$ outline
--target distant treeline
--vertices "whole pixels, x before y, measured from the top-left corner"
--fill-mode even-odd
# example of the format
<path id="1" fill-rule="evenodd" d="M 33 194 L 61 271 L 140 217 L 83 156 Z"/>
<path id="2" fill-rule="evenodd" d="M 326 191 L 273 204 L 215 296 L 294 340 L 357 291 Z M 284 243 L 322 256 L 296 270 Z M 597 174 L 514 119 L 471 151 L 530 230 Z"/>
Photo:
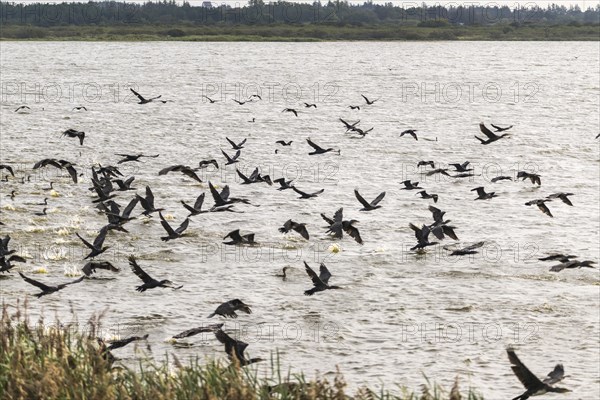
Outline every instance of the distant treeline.
<path id="1" fill-rule="evenodd" d="M 594 25 L 600 23 L 600 5 L 582 11 L 578 6 L 567 7 L 559 5 L 551 5 L 546 8 L 535 7 L 481 6 L 474 5 L 451 7 L 421 5 L 416 1 L 395 5 L 391 2 L 381 5 L 367 2 L 361 5 L 354 5 L 340 1 L 305 3 L 293 3 L 282 1 L 266 3 L 261 0 L 251 0 L 246 6 L 228 6 L 204 1 L 193 6 L 189 3 L 178 4 L 174 1 L 150 2 L 142 4 L 109 1 L 81 3 L 14 3 L 0 2 L 0 23 L 5 26 L 12 25 L 25 25 L 45 27 L 72 25 L 167 24 L 216 25 L 319 24 L 326 24 L 346 26 L 369 26 L 383 24 L 430 27 L 441 27 L 453 25 L 484 26 L 499 24 L 526 25 L 532 24 L 557 25 Z"/>

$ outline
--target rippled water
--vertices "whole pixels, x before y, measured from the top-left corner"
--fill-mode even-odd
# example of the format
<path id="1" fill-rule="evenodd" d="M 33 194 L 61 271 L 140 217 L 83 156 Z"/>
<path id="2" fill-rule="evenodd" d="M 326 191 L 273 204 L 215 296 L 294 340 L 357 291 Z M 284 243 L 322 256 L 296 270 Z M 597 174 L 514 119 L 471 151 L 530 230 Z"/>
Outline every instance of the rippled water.
<path id="1" fill-rule="evenodd" d="M 80 268 L 87 252 L 75 233 L 91 240 L 106 220 L 93 206 L 89 182 L 89 165 L 117 163 L 116 153 L 160 154 L 159 158 L 121 165 L 122 173 L 135 176 L 139 194 L 149 184 L 161 206 L 177 226 L 187 214 L 180 203 L 207 192 L 207 206 L 213 205 L 207 187 L 179 174 L 156 175 L 161 168 L 174 164 L 196 165 L 200 159 L 217 158 L 222 168 L 200 174 L 221 187 L 229 183 L 233 196 L 245 197 L 261 207 L 235 206 L 243 214 L 213 213 L 192 217 L 187 237 L 164 243 L 158 218 L 141 218 L 126 225 L 130 233 L 109 233 L 105 257 L 123 269 L 118 275 L 100 271 L 95 278 L 40 299 L 30 298 L 30 313 L 70 320 L 71 306 L 83 324 L 92 313 L 108 309 L 103 323 L 107 334 L 150 333 L 151 354 L 160 359 L 167 351 L 181 358 L 224 356 L 221 345 L 209 335 L 194 337 L 175 345 L 163 341 L 180 331 L 212 321 L 205 318 L 221 302 L 238 297 L 253 306 L 253 313 L 225 323 L 249 342 L 251 356 L 266 356 L 278 349 L 283 366 L 296 371 L 330 373 L 339 365 L 350 385 L 419 387 L 424 374 L 447 386 L 457 375 L 491 399 L 513 397 L 523 389 L 511 371 L 504 349 L 511 343 L 532 371 L 542 377 L 561 361 L 569 376 L 562 385 L 573 390 L 570 399 L 596 399 L 599 386 L 599 270 L 570 270 L 555 274 L 537 258 L 549 252 L 564 252 L 599 261 L 599 140 L 599 58 L 597 43 L 334 43 L 310 44 L 237 43 L 2 43 L 1 161 L 15 167 L 17 178 L 1 184 L 1 230 L 29 261 L 18 269 L 44 282 L 67 282 L 66 270 Z M 407 251 L 417 242 L 407 224 L 431 223 L 430 203 L 399 187 L 403 179 L 415 180 L 441 200 L 435 205 L 448 213 L 463 246 L 483 239 L 487 244 L 473 257 L 449 258 L 441 246 L 430 247 L 424 256 Z M 295 178 L 297 186 L 307 191 L 326 190 L 317 199 L 299 200 L 292 191 L 278 191 L 266 184 L 242 186 L 232 166 L 225 167 L 220 149 L 233 153 L 224 136 L 240 141 L 248 137 L 238 168 L 248 173 L 257 166 L 273 177 Z M 346 218 L 358 219 L 364 247 L 345 237 L 339 253 L 332 253 L 319 212 L 330 216 L 341 206 Z M 420 160 L 433 160 L 442 165 L 470 160 L 477 176 L 465 180 L 423 175 L 415 164 Z M 178 291 L 156 289 L 140 294 L 133 289 L 140 282 L 128 268 L 126 257 L 133 252 L 147 273 L 185 285 Z M 304 259 L 315 268 L 324 259 L 341 290 L 302 296 L 311 283 L 302 268 Z M 36 291 L 13 272 L 0 277 L 1 301 L 12 305 Z M 33 163 L 48 157 L 72 160 L 83 175 L 77 185 L 51 167 L 32 172 Z M 480 122 L 514 126 L 511 137 L 483 147 L 474 137 Z M 573 192 L 574 208 L 555 200 L 548 204 L 554 219 L 523 203 L 559 191 Z M 232 248 L 221 245 L 223 235 L 236 228 L 256 234 L 257 248 Z M 526 182 L 489 182 L 495 175 L 515 175 L 518 169 L 541 174 L 541 188 Z M 289 218 L 306 223 L 312 238 L 307 242 L 295 234 L 284 236 L 276 230 Z M 387 193 L 379 210 L 363 213 L 352 192 L 355 187 L 369 200 L 385 189 Z M 345 133 L 339 117 L 375 129 L 360 141 Z M 127 89 L 132 86 L 147 96 L 162 94 L 167 104 L 137 105 Z M 326 147 L 340 148 L 342 153 L 308 156 L 307 136 Z M 479 185 L 499 195 L 490 201 L 475 201 L 471 189 Z M 60 136 L 67 127 L 86 131 L 85 145 Z M 264 100 L 238 106 L 231 99 L 242 99 L 259 92 Z M 48 217 L 34 216 L 42 207 L 35 204 L 49 197 Z M 418 129 L 419 141 L 398 134 L 406 128 Z M 287 282 L 275 276 L 285 265 L 293 267 Z M 116 201 L 126 205 L 134 192 L 120 192 Z M 292 147 L 281 148 L 273 143 L 278 139 L 293 140 Z M 127 360 L 135 356 L 132 347 L 116 354 Z M 280 112 L 285 106 L 299 109 L 299 117 Z M 12 112 L 22 103 L 32 107 L 29 113 Z M 360 94 L 379 101 L 367 107 Z M 31 174 L 31 183 L 19 184 L 18 178 Z M 51 180 L 56 183 L 52 195 L 45 189 Z M 46 267 L 47 275 L 32 274 L 39 267 Z M 304 108 L 303 101 L 317 104 L 318 108 Z M 361 105 L 361 111 L 350 111 L 348 105 Z M 201 95 L 220 100 L 211 105 Z M 82 104 L 89 112 L 71 111 Z M 455 245 L 448 237 L 441 245 Z M 269 363 L 257 366 L 266 373 Z M 6 195 L 17 190 L 14 201 Z"/>

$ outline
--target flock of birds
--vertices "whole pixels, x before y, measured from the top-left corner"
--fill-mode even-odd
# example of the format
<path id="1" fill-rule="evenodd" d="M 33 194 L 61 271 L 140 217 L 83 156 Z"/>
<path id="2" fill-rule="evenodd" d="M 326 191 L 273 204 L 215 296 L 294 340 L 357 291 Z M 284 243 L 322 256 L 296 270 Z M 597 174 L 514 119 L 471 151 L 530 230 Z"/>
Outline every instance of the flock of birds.
<path id="1" fill-rule="evenodd" d="M 136 176 L 125 177 L 118 168 L 125 163 L 139 163 L 145 158 L 156 158 L 160 155 L 116 153 L 117 158 L 113 165 L 91 167 L 91 202 L 108 220 L 91 242 L 76 232 L 77 237 L 90 252 L 83 259 L 88 260 L 81 270 L 83 275 L 76 280 L 59 284 L 42 283 L 19 272 L 20 278 L 42 291 L 34 295 L 39 298 L 59 291 L 90 278 L 99 270 L 117 273 L 120 269 L 108 261 L 98 260 L 109 247 L 104 244 L 110 232 L 128 233 L 127 224 L 140 216 L 151 217 L 157 214 L 165 233 L 160 239 L 166 242 L 184 237 L 191 220 L 202 214 L 222 212 L 243 213 L 235 207 L 242 205 L 253 205 L 249 199 L 231 196 L 231 187 L 225 186 L 220 190 L 209 181 L 208 186 L 214 205 L 205 208 L 206 194 L 202 192 L 191 205 L 182 200 L 181 204 L 190 214 L 177 226 L 172 226 L 163 215 L 165 209 L 157 207 L 151 187 L 146 186 L 143 194 L 136 193 L 123 208 L 116 200 L 120 195 L 137 189 L 132 186 Z M 569 390 L 552 386 L 565 377 L 562 364 L 557 365 L 547 378 L 540 380 L 521 362 L 512 349 L 507 349 L 512 370 L 527 390 L 512 400 L 524 400 L 531 396 L 552 392 L 565 392 Z M 409 223 L 417 242 L 410 250 L 419 252 L 439 242 L 429 240 L 432 233 L 437 240 L 451 239 L 457 241 L 456 227 L 444 218 L 446 212 L 430 204 L 433 221 L 418 225 Z M 186 338 L 204 332 L 212 332 L 224 348 L 231 361 L 243 366 L 264 360 L 260 358 L 247 358 L 244 352 L 248 344 L 233 338 L 223 331 L 223 322 L 189 329 L 173 336 L 174 339 Z M 238 164 L 247 139 L 236 141 L 226 138 L 231 150 L 221 150 L 224 159 L 220 162 L 215 159 L 200 160 L 197 167 L 182 165 L 167 166 L 158 171 L 158 175 L 179 173 L 198 183 L 205 183 L 198 175 L 198 171 L 209 166 Z M 242 185 L 256 184 L 277 185 L 279 191 L 290 190 L 298 194 L 300 199 L 312 199 L 322 194 L 325 189 L 310 191 L 299 189 L 294 182 L 283 177 L 274 179 L 257 168 L 248 176 L 236 169 Z M 320 214 L 326 224 L 325 233 L 335 239 L 342 239 L 345 233 L 358 244 L 364 244 L 355 219 L 344 219 L 344 208 L 339 208 L 331 217 Z M 177 285 L 167 279 L 155 279 L 142 268 L 133 254 L 128 257 L 129 268 L 143 282 L 134 289 L 140 292 L 158 288 L 180 289 L 183 285 Z M 320 264 L 318 273 L 304 261 L 304 268 L 313 286 L 303 292 L 309 297 L 320 292 L 343 288 L 329 284 L 332 274 L 324 263 Z M 449 168 L 436 168 L 435 161 L 421 160 L 416 167 L 429 168 L 427 176 L 438 174 L 458 179 L 474 176 L 469 161 L 449 164 Z M 579 261 L 574 254 L 551 254 L 539 260 L 558 262 L 549 269 L 553 272 L 577 268 L 594 268 L 592 260 Z M 26 259 L 18 255 L 10 244 L 11 236 L 7 234 L 0 243 L 0 273 L 10 273 L 17 263 L 25 263 Z M 47 158 L 37 162 L 32 166 L 33 170 L 52 167 L 67 172 L 74 185 L 82 175 L 75 163 L 63 159 Z M 221 303 L 208 317 L 237 318 L 236 312 L 252 313 L 251 307 L 238 298 Z M 492 124 L 493 132 L 481 122 L 479 129 L 486 139 L 475 136 L 482 145 L 488 145 L 510 135 L 509 131 L 513 126 L 503 127 Z M 238 228 L 223 237 L 223 245 L 254 246 L 258 243 L 253 232 L 242 233 Z M 557 199 L 572 207 L 569 197 L 574 193 L 550 193 L 544 198 L 527 201 L 526 206 L 536 205 L 547 216 L 554 217 L 546 204 Z M 103 354 L 112 361 L 116 360 L 111 351 L 135 341 L 148 339 L 146 334 L 108 343 L 98 338 Z M 384 206 L 386 192 L 382 192 L 371 201 L 366 200 L 355 188 L 354 194 L 363 212 L 374 212 Z M 401 183 L 400 190 L 413 191 L 422 198 L 438 203 L 439 195 L 427 192 L 418 182 L 406 180 Z M 310 240 L 307 224 L 288 219 L 278 231 L 284 234 L 295 232 L 306 240 Z M 308 156 L 317 156 L 329 153 L 341 154 L 341 150 L 322 146 L 307 137 Z M 349 122 L 339 118 L 347 133 L 365 137 L 375 128 L 363 129 L 358 127 L 360 121 Z M 482 241 L 451 251 L 450 256 L 474 254 L 486 243 Z M 516 179 L 528 180 L 534 185 L 541 186 L 541 175 L 524 171 L 517 171 Z M 499 195 L 480 186 L 472 189 L 477 195 L 474 200 L 492 200 Z M 62 135 L 67 138 L 77 139 L 82 146 L 86 137 L 85 132 L 67 128 Z M 161 96 L 145 97 L 131 89 L 141 105 L 157 102 L 166 103 Z M 0 171 L 6 171 L 3 182 L 16 178 L 13 166 L 0 163 Z M 379 99 L 371 100 L 363 95 L 365 105 L 350 105 L 351 109 L 373 106 Z M 417 129 L 407 129 L 399 134 L 418 140 Z M 246 100 L 233 100 L 240 105 L 261 100 L 260 96 L 254 95 Z M 293 140 L 279 140 L 274 143 L 281 148 L 293 145 Z M 509 176 L 496 176 L 491 183 L 514 179 Z M 298 109 L 285 108 L 282 112 L 298 115 Z M 15 112 L 30 112 L 29 106 L 21 106 Z M 306 109 L 317 108 L 316 104 L 303 103 Z M 9 196 L 13 202 L 19 193 L 13 190 Z M 20 178 L 22 185 L 30 181 L 28 175 Z M 279 276 L 286 280 L 287 266 Z M 204 96 L 210 104 L 219 101 Z M 47 206 L 36 215 L 46 215 Z M 88 111 L 86 107 L 80 106 L 73 110 Z M 40 205 L 49 206 L 46 197 Z M 140 208 L 141 212 L 137 217 L 133 212 Z"/>

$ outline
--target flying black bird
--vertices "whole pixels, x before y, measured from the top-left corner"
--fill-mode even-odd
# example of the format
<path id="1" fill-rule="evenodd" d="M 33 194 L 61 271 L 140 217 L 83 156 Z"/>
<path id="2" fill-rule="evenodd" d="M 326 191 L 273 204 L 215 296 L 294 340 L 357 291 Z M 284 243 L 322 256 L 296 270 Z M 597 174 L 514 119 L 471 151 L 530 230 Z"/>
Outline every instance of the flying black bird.
<path id="1" fill-rule="evenodd" d="M 503 137 L 508 136 L 511 134 L 507 134 L 497 135 L 491 131 L 482 123 L 480 123 L 479 125 L 480 131 L 489 139 L 485 140 L 484 140 L 476 136 L 475 137 L 482 143 L 480 144 L 486 145 L 496 141 L 502 138 Z"/>
<path id="2" fill-rule="evenodd" d="M 260 175 L 258 167 L 257 167 L 249 177 L 246 176 L 240 171 L 236 168 L 236 172 L 238 175 L 243 181 L 241 184 L 249 184 L 256 183 L 265 182 L 271 186 L 273 182 L 271 180 L 269 175 L 260 176 L 262 175 Z"/>
<path id="3" fill-rule="evenodd" d="M 248 101 L 239 101 L 235 99 L 232 100 L 237 103 L 239 105 L 243 105 Z"/>
<path id="4" fill-rule="evenodd" d="M 374 127 L 371 128 L 366 130 L 363 130 L 359 128 L 354 128 L 352 131 L 352 133 L 356 133 L 362 137 L 364 138 L 366 135 L 374 129 Z"/>
<path id="5" fill-rule="evenodd" d="M 411 182 L 410 180 L 406 180 L 402 182 L 399 182 L 405 186 L 406 187 L 401 188 L 401 190 L 408 190 L 423 189 L 423 188 L 418 186 L 418 183 L 420 182 Z"/>
<path id="6" fill-rule="evenodd" d="M 194 169 L 190 168 L 189 166 L 179 165 L 172 165 L 174 166 L 166 167 L 159 171 L 158 175 L 164 175 L 170 172 L 178 171 L 202 184 L 202 180 L 196 174 Z"/>
<path id="7" fill-rule="evenodd" d="M 240 366 L 245 366 L 257 362 L 263 361 L 265 360 L 259 357 L 256 358 L 246 359 L 244 355 L 244 352 L 248 345 L 247 343 L 233 339 L 220 329 L 215 331 L 215 335 L 218 340 L 225 345 L 225 351 L 234 364 L 238 362 Z"/>
<path id="8" fill-rule="evenodd" d="M 410 222 L 409 227 L 415 232 L 415 236 L 418 240 L 418 244 L 410 249 L 411 251 L 416 249 L 420 249 L 437 244 L 437 242 L 430 242 L 428 238 L 431 231 L 429 227 L 425 225 L 422 225 L 422 228 L 418 228 L 418 227 L 411 223 Z"/>
<path id="9" fill-rule="evenodd" d="M 239 160 L 238 159 L 241 153 L 240 149 L 239 151 L 238 149 L 236 153 L 233 157 L 231 157 L 222 150 L 221 150 L 227 161 L 226 165 L 228 165 L 239 162 Z"/>
<path id="10" fill-rule="evenodd" d="M 551 217 L 554 217 L 549 209 L 545 204 L 547 202 L 552 201 L 548 199 L 538 199 L 536 200 L 532 200 L 525 203 L 525 205 L 529 206 L 533 205 L 537 205 L 538 208 L 545 214 Z"/>
<path id="11" fill-rule="evenodd" d="M 26 263 L 26 259 L 20 256 L 14 254 L 7 258 L 5 254 L 0 255 L 0 272 L 7 272 L 14 268 L 13 262 L 17 262 Z"/>
<path id="12" fill-rule="evenodd" d="M 380 99 L 376 99 L 372 101 L 371 101 L 365 96 L 361 94 L 361 96 L 365 101 L 367 105 L 371 105 L 375 103 L 375 102 L 379 100 Z"/>
<path id="13" fill-rule="evenodd" d="M 436 203 L 437 203 L 439 196 L 436 194 L 429 194 L 425 191 L 427 190 L 422 190 L 415 194 L 417 195 L 421 195 L 421 198 L 426 199 L 433 199 L 435 204 Z"/>
<path id="14" fill-rule="evenodd" d="M 161 224 L 167 233 L 168 236 L 161 237 L 161 240 L 166 242 L 170 240 L 179 238 L 183 236 L 183 233 L 187 228 L 189 224 L 189 218 L 186 218 L 183 223 L 181 223 L 179 227 L 174 230 L 170 225 L 164 218 L 159 210 L 159 216 L 161 220 Z"/>
<path id="15" fill-rule="evenodd" d="M 286 181 L 285 178 L 282 177 L 273 181 L 274 182 L 279 183 L 280 187 L 276 190 L 280 190 L 292 189 L 293 185 L 291 183 L 294 181 L 292 180 Z"/>
<path id="16" fill-rule="evenodd" d="M 104 261 L 88 261 L 84 266 L 81 271 L 87 276 L 89 276 L 96 272 L 97 269 L 102 269 L 117 273 L 120 272 L 120 269 L 112 265 L 112 263 Z"/>
<path id="17" fill-rule="evenodd" d="M 23 106 L 19 106 L 16 110 L 13 111 L 15 112 L 19 112 L 21 110 L 30 110 L 30 107 L 25 105 L 21 105 Z"/>
<path id="18" fill-rule="evenodd" d="M 212 159 L 208 160 L 203 160 L 199 162 L 199 168 L 204 168 L 211 164 L 215 166 L 216 169 L 220 169 L 219 168 L 217 161 L 215 159 Z"/>
<path id="19" fill-rule="evenodd" d="M 252 101 L 256 98 L 260 100 L 262 100 L 262 97 L 260 95 L 256 94 L 253 94 L 249 96 L 249 100 Z"/>
<path id="20" fill-rule="evenodd" d="M 540 175 L 532 173 L 528 173 L 524 171 L 518 171 L 517 176 L 517 178 L 522 178 L 523 181 L 527 179 L 531 179 L 529 180 L 534 184 L 541 185 L 541 179 Z"/>
<path id="21" fill-rule="evenodd" d="M 564 378 L 564 369 L 562 364 L 557 364 L 554 368 L 542 382 L 522 363 L 512 349 L 507 349 L 507 353 L 511 364 L 511 368 L 513 372 L 527 390 L 522 394 L 512 399 L 513 400 L 525 400 L 532 396 L 542 395 L 548 392 L 563 393 L 571 391 L 564 388 L 553 387 L 554 384 L 560 381 Z"/>
<path id="22" fill-rule="evenodd" d="M 339 118 L 339 121 L 343 123 L 345 125 L 346 129 L 346 131 L 353 130 L 354 130 L 356 125 L 360 122 L 360 120 L 355 122 L 351 124 L 347 122 L 341 118 Z"/>
<path id="23" fill-rule="evenodd" d="M 333 219 L 329 218 L 322 213 L 321 216 L 329 225 L 328 229 L 325 233 L 332 233 L 334 238 L 338 238 L 338 239 L 343 237 L 343 232 L 345 232 L 350 236 L 358 243 L 362 245 L 363 241 L 357 228 L 352 225 L 359 222 L 356 220 L 343 220 L 343 208 L 339 208 L 334 214 Z"/>
<path id="24" fill-rule="evenodd" d="M 431 176 L 437 174 L 441 174 L 446 176 L 450 176 L 451 175 L 446 172 L 448 171 L 447 169 L 439 168 L 427 172 L 426 175 L 427 176 Z"/>
<path id="25" fill-rule="evenodd" d="M 570 269 L 586 267 L 587 268 L 596 268 L 590 264 L 595 264 L 595 261 L 590 260 L 580 261 L 575 260 L 571 260 L 571 261 L 562 262 L 559 264 L 552 266 L 550 269 L 551 272 L 559 272 L 563 270 L 564 269 Z"/>
<path id="26" fill-rule="evenodd" d="M 38 298 L 56 292 L 64 288 L 69 285 L 81 282 L 85 278 L 83 276 L 73 281 L 67 283 L 61 284 L 54 286 L 49 286 L 44 284 L 40 282 L 27 277 L 20 272 L 19 271 L 19 275 L 28 283 L 41 289 L 42 292 L 34 295 Z"/>
<path id="27" fill-rule="evenodd" d="M 322 189 L 312 193 L 308 193 L 300 190 L 294 186 L 290 187 L 297 193 L 300 194 L 300 199 L 306 199 L 316 197 L 320 194 L 324 192 L 324 189 Z"/>
<path id="28" fill-rule="evenodd" d="M 109 246 L 104 247 L 102 246 L 106 237 L 107 232 L 109 228 L 103 227 L 98 234 L 95 239 L 93 244 L 91 244 L 80 236 L 78 232 L 76 235 L 91 251 L 84 259 L 93 258 L 101 254 L 107 250 Z"/>
<path id="29" fill-rule="evenodd" d="M 197 215 L 208 212 L 209 211 L 202 211 L 202 207 L 205 197 L 205 193 L 201 193 L 197 198 L 195 202 L 193 207 L 188 205 L 182 199 L 181 203 L 190 213 L 188 217 Z"/>
<path id="30" fill-rule="evenodd" d="M 251 314 L 252 312 L 250 306 L 244 303 L 238 299 L 233 299 L 235 300 L 228 301 L 218 306 L 215 312 L 211 313 L 207 318 L 211 318 L 216 315 L 222 316 L 226 318 L 237 318 L 235 311 L 239 311 L 243 312 L 247 314 Z"/>
<path id="31" fill-rule="evenodd" d="M 288 112 L 292 113 L 297 117 L 298 115 L 297 111 L 294 109 L 290 108 L 286 108 L 281 112 Z"/>
<path id="32" fill-rule="evenodd" d="M 146 197 L 141 197 L 138 193 L 136 196 L 144 210 L 143 215 L 149 216 L 155 212 L 159 212 L 164 210 L 163 208 L 157 209 L 154 204 L 154 196 L 149 186 L 146 186 Z"/>
<path id="33" fill-rule="evenodd" d="M 491 125 L 495 130 L 496 132 L 500 132 L 508 130 L 512 128 L 513 126 L 513 125 L 506 127 L 500 127 L 496 125 L 492 124 Z"/>
<path id="34" fill-rule="evenodd" d="M 214 200 L 215 204 L 211 210 L 212 211 L 222 211 L 226 209 L 221 210 L 221 209 L 215 210 L 218 208 L 236 203 L 250 204 L 250 200 L 239 198 L 229 198 L 230 194 L 230 190 L 227 184 L 219 193 L 209 180 L 209 187 Z"/>
<path id="35" fill-rule="evenodd" d="M 360 110 L 360 106 L 354 106 L 350 105 L 349 108 L 353 110 Z"/>
<path id="36" fill-rule="evenodd" d="M 572 193 L 563 193 L 562 192 L 558 193 L 550 194 L 551 195 L 547 196 L 547 199 L 552 199 L 559 198 L 561 201 L 570 206 L 573 206 L 572 202 L 568 199 L 568 196 L 572 196 L 574 194 Z"/>
<path id="37" fill-rule="evenodd" d="M 407 129 L 409 130 L 404 130 L 404 131 L 400 133 L 400 137 L 401 137 L 407 134 L 412 136 L 414 139 L 418 141 L 418 138 L 416 132 L 418 131 L 414 129 Z"/>
<path id="38" fill-rule="evenodd" d="M 86 107 L 84 106 L 75 106 L 77 107 L 73 107 L 72 112 L 73 110 L 82 111 L 80 110 L 88 111 Z"/>
<path id="39" fill-rule="evenodd" d="M 79 143 L 82 147 L 83 145 L 83 139 L 85 139 L 85 132 L 81 131 L 78 131 L 74 129 L 67 129 L 67 130 L 63 132 L 62 136 L 66 136 L 71 138 L 75 138 L 75 137 L 79 139 Z"/>
<path id="40" fill-rule="evenodd" d="M 323 154 L 332 151 L 336 151 L 332 148 L 324 149 L 316 144 L 309 139 L 311 138 L 307 138 L 306 140 L 308 144 L 312 147 L 313 147 L 314 151 L 307 154 L 312 155 Z M 340 154 L 340 150 L 337 150 L 338 154 Z"/>
<path id="41" fill-rule="evenodd" d="M 291 140 L 287 142 L 283 140 L 279 140 L 274 143 L 279 144 L 283 146 L 289 146 L 291 145 L 293 141 L 291 141 Z"/>
<path id="42" fill-rule="evenodd" d="M 178 334 L 171 337 L 175 339 L 180 339 L 196 335 L 202 333 L 214 332 L 221 329 L 224 324 L 220 323 L 218 324 L 212 324 L 195 328 L 189 329 Z"/>
<path id="43" fill-rule="evenodd" d="M 313 103 L 307 103 L 305 102 L 304 104 L 306 108 L 312 108 L 310 107 L 317 108 L 317 105 Z"/>
<path id="44" fill-rule="evenodd" d="M 116 202 L 112 201 L 110 206 L 110 210 L 105 210 L 108 220 L 108 224 L 115 226 L 120 226 L 136 218 L 130 216 L 133 210 L 136 206 L 140 198 L 134 197 L 123 210 L 123 212 L 120 211 L 120 206 Z"/>
<path id="45" fill-rule="evenodd" d="M 162 287 L 165 288 L 170 287 L 174 289 L 178 289 L 182 287 L 174 287 L 172 282 L 168 280 L 164 280 L 158 281 L 149 276 L 145 271 L 143 271 L 136 261 L 135 256 L 130 255 L 128 259 L 130 266 L 132 270 L 144 283 L 136 288 L 137 291 L 141 292 L 158 287 Z"/>
<path id="46" fill-rule="evenodd" d="M 130 88 L 131 92 L 136 96 L 137 96 L 140 101 L 139 100 L 138 104 L 146 104 L 151 102 L 154 100 L 161 98 L 161 95 L 151 98 L 147 99 L 145 98 L 137 92 L 134 89 Z"/>
<path id="47" fill-rule="evenodd" d="M 33 169 L 37 169 L 48 165 L 53 166 L 60 169 L 66 169 L 72 179 L 74 183 L 77 183 L 78 174 L 74 167 L 75 164 L 65 160 L 49 159 L 44 159 L 34 164 Z"/>
<path id="48" fill-rule="evenodd" d="M 328 282 L 331 276 L 331 274 L 323 262 L 320 266 L 320 273 L 318 276 L 315 272 L 305 261 L 304 263 L 306 271 L 313 283 L 313 288 L 305 291 L 304 294 L 311 297 L 314 293 L 330 289 L 343 289 L 338 286 L 329 285 Z"/>
<path id="49" fill-rule="evenodd" d="M 249 244 L 255 244 L 254 237 L 254 233 L 244 235 L 240 235 L 239 231 L 241 230 L 237 229 L 227 234 L 223 239 L 229 238 L 232 240 L 228 242 L 224 242 L 222 243 L 228 245 Z"/>
<path id="50" fill-rule="evenodd" d="M 147 340 L 147 339 L 149 335 L 147 334 L 143 336 L 134 336 L 123 339 L 117 340 L 113 340 L 109 342 L 111 344 L 105 349 L 109 351 L 116 349 L 121 348 L 135 341 Z"/>
<path id="51" fill-rule="evenodd" d="M 237 144 L 227 137 L 226 138 L 226 139 L 230 144 L 234 150 L 240 150 L 245 147 L 244 146 L 244 145 L 247 140 L 248 139 L 245 139 L 238 143 Z"/>
<path id="52" fill-rule="evenodd" d="M 363 208 L 358 211 L 369 211 L 374 210 L 381 207 L 382 206 L 377 204 L 385 197 L 386 192 L 383 192 L 378 195 L 371 203 L 367 202 L 359 193 L 357 189 L 355 189 L 354 192 L 355 196 L 359 202 L 363 205 Z"/>
<path id="53" fill-rule="evenodd" d="M 485 242 L 481 241 L 463 248 L 455 250 L 450 253 L 450 256 L 459 256 L 466 255 L 475 254 L 478 252 L 474 249 L 477 249 L 483 246 Z"/>
<path id="54" fill-rule="evenodd" d="M 481 200 L 490 199 L 494 197 L 497 197 L 497 195 L 495 195 L 495 192 L 486 193 L 484 189 L 484 187 L 478 187 L 470 190 L 472 191 L 476 191 L 478 195 L 479 196 L 473 200 Z"/>
<path id="55" fill-rule="evenodd" d="M 139 158 L 145 157 L 150 158 L 156 158 L 160 156 L 158 155 L 145 155 L 140 153 L 140 154 L 135 155 L 125 154 L 115 154 L 124 158 L 118 161 L 117 164 L 121 164 L 122 163 L 135 161 L 136 162 L 140 162 Z"/>
<path id="56" fill-rule="evenodd" d="M 304 223 L 297 223 L 289 219 L 284 223 L 283 227 L 279 228 L 279 232 L 283 233 L 287 233 L 293 230 L 300 234 L 304 239 L 309 240 L 309 234 Z"/>

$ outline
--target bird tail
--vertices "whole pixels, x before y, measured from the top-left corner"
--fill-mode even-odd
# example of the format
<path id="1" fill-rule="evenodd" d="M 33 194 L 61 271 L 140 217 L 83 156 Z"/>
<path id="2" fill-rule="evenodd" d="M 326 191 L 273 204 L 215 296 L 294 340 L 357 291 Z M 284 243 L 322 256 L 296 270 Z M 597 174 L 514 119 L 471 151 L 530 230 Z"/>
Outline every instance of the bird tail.
<path id="1" fill-rule="evenodd" d="M 474 137 L 479 140 L 482 144 L 486 141 L 476 136 Z"/>

